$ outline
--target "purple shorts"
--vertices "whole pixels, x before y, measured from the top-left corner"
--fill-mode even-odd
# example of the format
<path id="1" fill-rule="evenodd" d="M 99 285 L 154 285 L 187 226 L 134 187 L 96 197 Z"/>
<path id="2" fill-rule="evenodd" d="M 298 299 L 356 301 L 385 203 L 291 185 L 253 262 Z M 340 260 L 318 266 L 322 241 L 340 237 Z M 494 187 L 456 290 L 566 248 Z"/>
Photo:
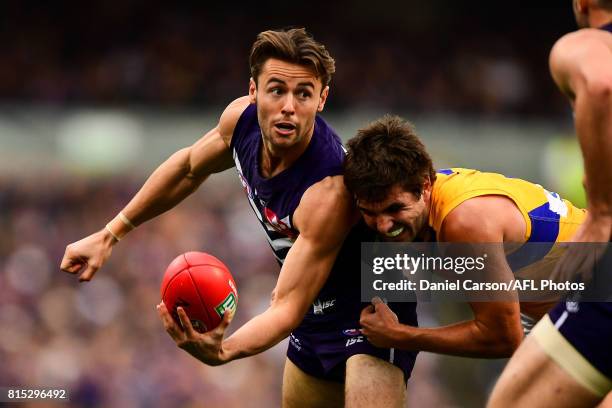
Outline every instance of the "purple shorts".
<path id="1" fill-rule="evenodd" d="M 349 357 L 358 354 L 364 354 L 374 356 L 391 363 L 403 371 L 405 382 L 409 378 L 415 363 L 417 352 L 375 347 L 360 333 L 359 316 L 362 307 L 368 306 L 363 302 L 358 309 L 354 309 L 351 313 L 337 313 L 335 319 L 325 316 L 325 322 L 317 325 L 316 316 L 309 315 L 302 324 L 290 334 L 287 356 L 294 364 L 304 372 L 316 378 L 344 383 L 346 362 Z M 416 303 L 396 303 L 389 305 L 402 323 L 417 326 L 416 309 Z"/>
<path id="2" fill-rule="evenodd" d="M 549 313 L 549 317 L 559 333 L 594 367 L 607 377 L 612 379 L 612 303 L 602 302 L 580 302 L 560 301 Z"/>

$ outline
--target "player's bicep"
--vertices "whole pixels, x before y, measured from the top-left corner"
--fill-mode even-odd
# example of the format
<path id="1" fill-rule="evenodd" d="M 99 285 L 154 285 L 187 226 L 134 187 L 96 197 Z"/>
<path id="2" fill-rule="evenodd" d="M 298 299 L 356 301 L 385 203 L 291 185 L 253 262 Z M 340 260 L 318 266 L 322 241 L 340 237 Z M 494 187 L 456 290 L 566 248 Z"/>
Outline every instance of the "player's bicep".
<path id="1" fill-rule="evenodd" d="M 200 178 L 204 178 L 210 174 L 220 172 L 234 166 L 230 146 L 231 140 L 236 125 L 241 115 L 249 104 L 248 97 L 241 97 L 229 104 L 220 117 L 218 125 L 207 133 L 189 148 L 189 162 L 190 172 L 193 177 Z"/>
<path id="2" fill-rule="evenodd" d="M 211 174 L 220 172 L 234 166 L 230 149 L 221 136 L 218 125 L 190 147 L 189 154 L 189 165 L 191 175 L 195 177 L 205 177 Z"/>
<path id="3" fill-rule="evenodd" d="M 346 192 L 341 178 L 331 178 L 312 187 L 306 192 L 294 217 L 296 224 L 300 229 L 300 234 L 286 257 L 275 291 L 275 302 L 283 303 L 289 299 L 299 308 L 299 313 L 303 313 L 323 286 L 328 277 L 345 238 L 352 226 L 354 210 L 350 197 Z"/>
<path id="4" fill-rule="evenodd" d="M 512 202 L 504 196 L 482 196 L 465 201 L 449 213 L 443 222 L 440 235 L 440 240 L 446 242 L 454 242 L 458 245 L 450 245 L 447 250 L 451 256 L 470 257 L 477 258 L 485 256 L 484 269 L 478 272 L 478 279 L 482 281 L 503 282 L 512 279 L 513 275 L 505 257 L 504 246 L 504 236 L 508 229 L 508 223 L 513 224 L 517 221 L 522 222 L 522 217 Z M 523 235 L 515 231 L 515 235 Z"/>

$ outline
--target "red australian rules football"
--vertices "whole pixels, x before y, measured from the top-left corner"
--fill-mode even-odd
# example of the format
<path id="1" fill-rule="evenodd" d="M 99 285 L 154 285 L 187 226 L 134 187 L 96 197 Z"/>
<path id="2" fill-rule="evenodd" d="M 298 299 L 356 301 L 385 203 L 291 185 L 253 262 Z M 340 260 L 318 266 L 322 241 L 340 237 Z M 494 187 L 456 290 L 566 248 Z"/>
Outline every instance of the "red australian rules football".
<path id="1" fill-rule="evenodd" d="M 237 305 L 238 294 L 234 280 L 227 266 L 217 258 L 209 254 L 201 252 L 188 252 L 178 256 L 170 263 L 165 272 L 161 286 L 161 296 L 164 303 L 176 322 L 181 325 L 177 312 L 177 307 L 181 305 L 189 318 L 194 329 L 201 333 L 212 330 L 219 325 L 226 310 L 235 312 Z"/>

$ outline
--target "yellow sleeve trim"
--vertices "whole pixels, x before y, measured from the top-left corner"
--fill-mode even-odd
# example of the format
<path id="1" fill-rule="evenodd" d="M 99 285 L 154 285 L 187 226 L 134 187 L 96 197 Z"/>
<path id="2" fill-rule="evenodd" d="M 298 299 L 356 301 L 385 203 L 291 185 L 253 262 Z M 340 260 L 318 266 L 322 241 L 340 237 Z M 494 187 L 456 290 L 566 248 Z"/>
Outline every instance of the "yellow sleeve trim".
<path id="1" fill-rule="evenodd" d="M 445 219 L 449 213 L 462 203 L 472 198 L 489 195 L 493 195 L 504 196 L 513 201 L 521 213 L 526 223 L 525 240 L 529 239 L 531 232 L 531 221 L 526 210 L 521 205 L 515 197 L 507 191 L 495 189 L 478 189 L 465 192 L 454 199 L 447 205 L 443 209 L 438 217 L 439 221 L 433 226 L 436 231 L 439 232 Z"/>
<path id="2" fill-rule="evenodd" d="M 568 341 L 555 327 L 548 315 L 545 315 L 534 328 L 531 335 L 533 336 L 549 357 L 553 360 L 577 381 L 596 395 L 603 398 L 612 388 L 612 381 L 598 370 L 581 354 Z"/>

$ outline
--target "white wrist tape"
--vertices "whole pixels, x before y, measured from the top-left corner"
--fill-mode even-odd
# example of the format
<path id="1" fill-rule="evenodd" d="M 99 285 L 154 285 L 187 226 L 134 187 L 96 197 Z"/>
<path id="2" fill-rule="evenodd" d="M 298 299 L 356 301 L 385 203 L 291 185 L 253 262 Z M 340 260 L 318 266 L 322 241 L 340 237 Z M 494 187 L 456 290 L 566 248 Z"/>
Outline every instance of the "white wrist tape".
<path id="1" fill-rule="evenodd" d="M 105 228 L 117 242 L 121 240 L 112 230 L 109 225 L 110 224 L 106 224 Z"/>
<path id="2" fill-rule="evenodd" d="M 118 216 L 121 221 L 128 227 L 132 230 L 136 227 L 135 226 L 122 212 L 119 212 Z"/>

